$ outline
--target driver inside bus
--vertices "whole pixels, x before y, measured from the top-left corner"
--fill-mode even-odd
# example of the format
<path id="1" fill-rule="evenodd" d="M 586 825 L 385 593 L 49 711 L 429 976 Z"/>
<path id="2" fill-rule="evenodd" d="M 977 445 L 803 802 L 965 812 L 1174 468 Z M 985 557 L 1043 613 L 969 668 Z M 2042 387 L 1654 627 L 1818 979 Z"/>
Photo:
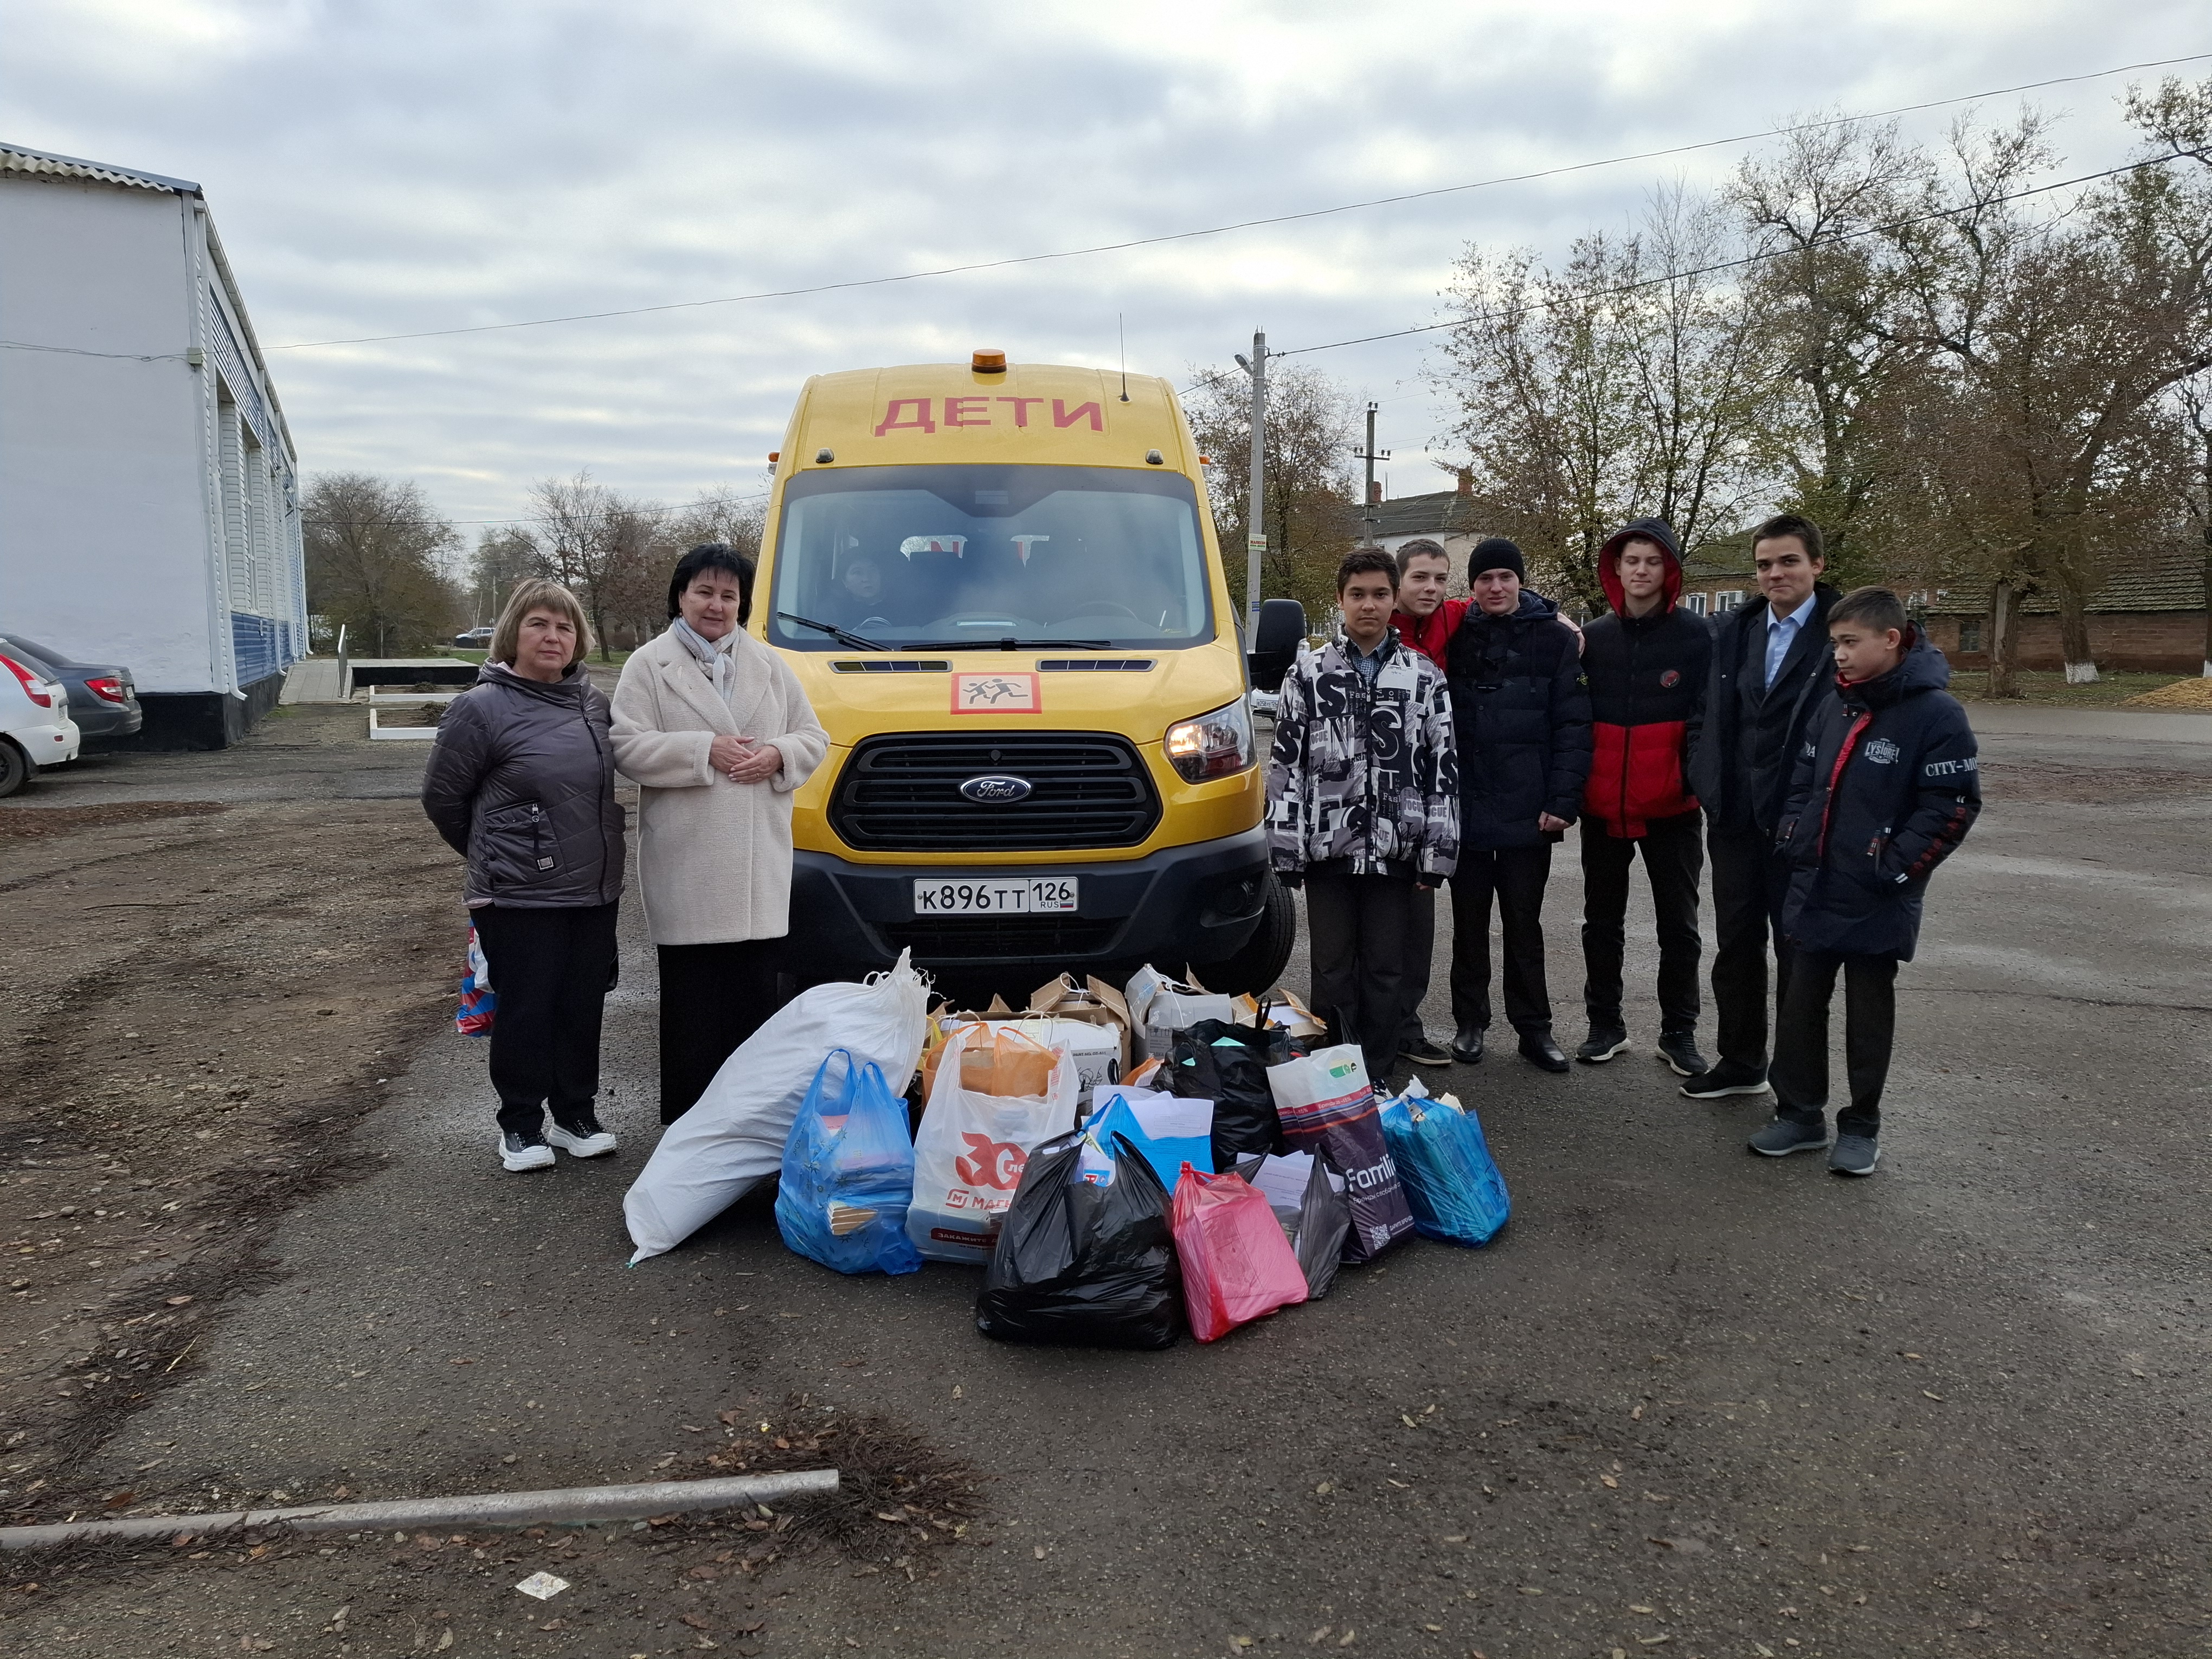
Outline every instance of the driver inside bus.
<path id="1" fill-rule="evenodd" d="M 884 621 L 883 597 L 884 584 L 882 568 L 875 559 L 865 556 L 854 558 L 848 564 L 836 598 L 840 625 L 849 626 L 869 621 Z"/>

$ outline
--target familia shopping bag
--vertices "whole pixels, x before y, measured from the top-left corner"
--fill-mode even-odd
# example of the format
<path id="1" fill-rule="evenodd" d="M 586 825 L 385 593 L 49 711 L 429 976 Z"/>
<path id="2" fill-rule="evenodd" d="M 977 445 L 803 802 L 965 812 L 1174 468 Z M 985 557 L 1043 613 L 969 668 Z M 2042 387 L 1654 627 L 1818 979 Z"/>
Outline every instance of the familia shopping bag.
<path id="1" fill-rule="evenodd" d="M 948 1037 L 916 1138 L 915 1195 L 906 1222 L 908 1237 L 923 1257 L 982 1266 L 991 1259 L 1001 1215 L 1013 1198 L 1030 1152 L 1042 1141 L 1074 1127 L 1078 1069 L 1066 1050 L 1042 1048 L 1017 1032 L 978 1025 L 962 1028 Z M 1036 1091 L 1015 1095 L 995 1091 L 1017 1086 Z"/>
<path id="2" fill-rule="evenodd" d="M 1504 1180 L 1490 1152 L 1478 1119 L 1449 1096 L 1441 1100 L 1429 1097 L 1416 1079 L 1404 1094 L 1385 1103 L 1379 1116 L 1385 1139 L 1404 1186 L 1417 1230 L 1425 1236 L 1473 1248 L 1488 1243 L 1506 1223 L 1510 1206 Z"/>
<path id="3" fill-rule="evenodd" d="M 1006 1214 L 976 1305 L 976 1328 L 993 1339 L 1031 1343 L 1146 1349 L 1171 1346 L 1182 1322 L 1181 1289 L 1167 1214 L 1168 1192 L 1144 1158 L 1121 1136 L 1103 1151 L 1103 1170 L 1088 1167 L 1094 1152 L 1087 1134 L 1077 1132 L 1041 1145 L 1029 1160 L 1018 1193 Z"/>
<path id="4" fill-rule="evenodd" d="M 913 1188 L 915 1159 L 904 1099 L 892 1095 L 879 1068 L 840 1048 L 824 1059 L 796 1116 L 783 1156 L 775 1214 L 783 1241 L 795 1252 L 843 1273 L 918 1272 L 922 1261 L 906 1236 L 905 1223 Z"/>
<path id="5" fill-rule="evenodd" d="M 1254 1158 L 1238 1164 L 1237 1172 L 1266 1197 L 1305 1275 L 1309 1300 L 1322 1299 L 1333 1285 L 1352 1223 L 1346 1180 L 1323 1150 Z"/>
<path id="6" fill-rule="evenodd" d="M 1326 1150 L 1346 1178 L 1352 1222 L 1342 1259 L 1348 1264 L 1368 1260 L 1413 1231 L 1413 1217 L 1382 1132 L 1376 1100 L 1358 1045 L 1342 1043 L 1268 1067 L 1267 1075 L 1285 1136 L 1293 1150 Z"/>
<path id="7" fill-rule="evenodd" d="M 1182 1279 L 1188 1318 L 1194 1335 L 1201 1342 L 1215 1341 L 1235 1328 L 1309 1298 L 1306 1278 L 1266 1197 L 1235 1173 L 1211 1174 L 1185 1163 L 1171 1199 L 1169 1220 Z"/>
<path id="8" fill-rule="evenodd" d="M 624 1200 L 625 1219 L 635 1247 L 631 1265 L 671 1249 L 768 1176 L 777 1174 L 796 1115 L 830 1050 L 843 1048 L 860 1063 L 872 1063 L 902 1085 L 913 1074 L 922 1048 L 928 988 L 903 951 L 894 969 L 859 983 L 834 983 L 809 988 L 774 1014 L 723 1063 L 697 1103 L 666 1129 Z"/>

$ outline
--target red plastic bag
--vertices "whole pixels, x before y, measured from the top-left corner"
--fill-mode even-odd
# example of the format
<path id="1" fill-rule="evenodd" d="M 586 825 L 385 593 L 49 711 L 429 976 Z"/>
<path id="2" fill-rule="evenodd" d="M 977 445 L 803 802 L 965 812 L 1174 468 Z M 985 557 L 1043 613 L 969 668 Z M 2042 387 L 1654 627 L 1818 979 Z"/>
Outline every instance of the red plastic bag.
<path id="1" fill-rule="evenodd" d="M 1308 1299 L 1306 1277 L 1266 1197 L 1235 1173 L 1209 1174 L 1184 1163 L 1170 1204 L 1169 1221 L 1182 1275 L 1189 1324 L 1200 1342 L 1217 1340 L 1236 1327 Z"/>

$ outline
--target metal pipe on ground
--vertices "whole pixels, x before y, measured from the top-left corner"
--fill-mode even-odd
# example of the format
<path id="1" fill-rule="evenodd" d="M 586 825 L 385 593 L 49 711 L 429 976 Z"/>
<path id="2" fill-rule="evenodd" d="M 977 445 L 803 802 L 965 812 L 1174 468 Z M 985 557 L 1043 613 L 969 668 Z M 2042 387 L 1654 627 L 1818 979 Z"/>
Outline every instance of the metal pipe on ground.
<path id="1" fill-rule="evenodd" d="M 832 1493 L 839 1487 L 837 1469 L 784 1474 L 198 1514 L 87 1520 L 0 1528 L 0 1550 L 29 1550 L 80 1541 L 163 1539 L 280 1525 L 302 1534 L 453 1527 L 515 1527 L 642 1519 L 665 1514 L 720 1510 Z"/>

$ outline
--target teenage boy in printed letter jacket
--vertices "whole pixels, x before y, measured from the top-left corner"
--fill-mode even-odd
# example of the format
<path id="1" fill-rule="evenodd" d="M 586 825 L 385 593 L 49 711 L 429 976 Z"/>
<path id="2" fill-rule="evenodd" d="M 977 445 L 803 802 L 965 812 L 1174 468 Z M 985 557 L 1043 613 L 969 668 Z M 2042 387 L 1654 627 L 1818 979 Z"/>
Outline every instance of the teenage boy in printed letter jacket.
<path id="1" fill-rule="evenodd" d="M 1431 661 L 1403 644 L 1389 623 L 1399 581 L 1391 557 L 1370 549 L 1349 555 L 1337 573 L 1345 638 L 1302 656 L 1284 682 L 1267 778 L 1267 836 L 1271 865 L 1284 884 L 1305 889 L 1313 1006 L 1337 1042 L 1359 1044 L 1371 1082 L 1382 1085 L 1396 1057 L 1404 996 L 1404 941 L 1416 887 L 1431 890 L 1453 873 L 1457 862 L 1459 789 L 1450 702 L 1443 678 Z"/>

